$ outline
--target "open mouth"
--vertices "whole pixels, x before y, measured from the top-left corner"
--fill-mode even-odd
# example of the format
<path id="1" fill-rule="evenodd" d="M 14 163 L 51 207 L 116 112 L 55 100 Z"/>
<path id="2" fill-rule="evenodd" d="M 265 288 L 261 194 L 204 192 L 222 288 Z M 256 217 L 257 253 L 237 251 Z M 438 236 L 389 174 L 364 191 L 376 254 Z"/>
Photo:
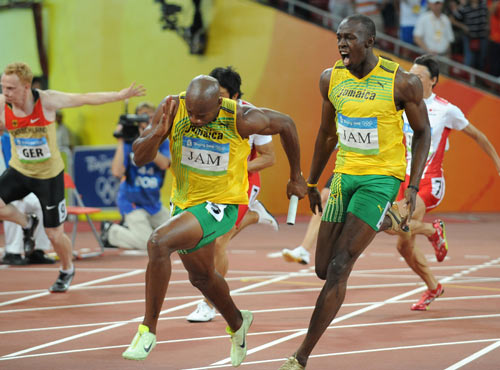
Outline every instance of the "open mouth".
<path id="1" fill-rule="evenodd" d="M 349 53 L 345 52 L 341 52 L 340 54 L 344 65 L 345 66 L 347 67 L 350 63 L 350 57 Z"/>

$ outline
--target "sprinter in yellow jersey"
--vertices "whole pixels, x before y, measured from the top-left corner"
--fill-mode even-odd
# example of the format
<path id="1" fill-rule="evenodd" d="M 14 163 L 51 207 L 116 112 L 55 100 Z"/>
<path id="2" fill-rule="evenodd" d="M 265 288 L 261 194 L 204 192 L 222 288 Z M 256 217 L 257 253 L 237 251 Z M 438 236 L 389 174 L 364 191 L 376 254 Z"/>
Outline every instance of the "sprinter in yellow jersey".
<path id="1" fill-rule="evenodd" d="M 63 224 L 66 218 L 63 171 L 64 165 L 56 141 L 55 116 L 58 109 L 88 105 L 98 105 L 144 95 L 145 89 L 134 84 L 120 91 L 91 93 L 68 93 L 52 90 L 31 89 L 33 74 L 29 66 L 21 61 L 6 66 L 1 77 L 2 93 L 0 97 L 0 127 L 6 126 L 11 138 L 12 154 L 10 166 L 0 177 L 0 220 L 7 220 L 21 225 L 24 230 L 24 242 L 25 254 L 31 253 L 34 245 L 32 237 L 38 221 L 34 216 L 27 217 L 10 204 L 13 200 L 18 200 L 33 192 L 39 200 L 42 208 L 45 231 L 61 262 L 61 269 L 55 283 L 48 289 L 52 292 L 67 292 L 75 273 L 72 261 L 72 248 L 70 239 L 64 232 Z"/>
<path id="2" fill-rule="evenodd" d="M 171 200 L 174 208 L 171 219 L 154 231 L 147 244 L 149 260 L 146 273 L 146 310 L 144 320 L 131 344 L 123 354 L 125 359 L 144 360 L 156 344 L 156 326 L 169 283 L 171 271 L 170 255 L 177 251 L 189 275 L 190 280 L 217 309 L 228 323 L 227 331 L 232 338 L 231 361 L 234 366 L 239 366 L 244 359 L 247 351 L 246 334 L 253 320 L 252 312 L 238 309 L 230 296 L 226 280 L 215 271 L 214 261 L 215 239 L 229 231 L 235 224 L 238 212 L 238 205 L 248 203 L 247 159 L 249 152 L 248 137 L 252 134 L 272 135 L 279 134 L 290 165 L 290 179 L 287 186 L 287 196 L 296 195 L 301 199 L 305 196 L 307 187 L 300 169 L 300 152 L 298 136 L 293 120 L 280 112 L 256 107 L 220 97 L 220 86 L 215 78 L 208 76 L 198 76 L 191 81 L 186 92 L 176 96 L 168 96 L 159 107 L 151 124 L 134 143 L 134 160 L 139 167 L 152 160 L 160 144 L 169 136 L 174 183 Z"/>
<path id="3" fill-rule="evenodd" d="M 396 196 L 406 168 L 402 126 L 402 111 L 405 111 L 414 132 L 412 152 L 414 156 L 411 169 L 410 186 L 405 193 L 406 205 L 409 209 L 407 217 L 402 220 L 400 227 L 405 227 L 415 208 L 417 191 L 430 145 L 430 128 L 421 84 L 417 77 L 402 70 L 397 64 L 376 56 L 373 52 L 375 37 L 375 25 L 367 16 L 356 15 L 345 18 L 340 24 L 337 33 L 337 42 L 341 60 L 321 74 L 320 89 L 323 99 L 321 124 L 316 140 L 314 154 L 308 181 L 308 193 L 312 212 L 322 211 L 321 196 L 315 185 L 338 142 L 339 147 L 330 194 L 321 222 L 317 243 L 315 261 L 316 274 L 326 282 L 316 303 L 306 336 L 296 352 L 280 369 L 285 370 L 304 369 L 314 347 L 337 313 L 344 299 L 347 281 L 355 262 L 379 231 L 394 227 L 392 219 L 386 214 Z"/>

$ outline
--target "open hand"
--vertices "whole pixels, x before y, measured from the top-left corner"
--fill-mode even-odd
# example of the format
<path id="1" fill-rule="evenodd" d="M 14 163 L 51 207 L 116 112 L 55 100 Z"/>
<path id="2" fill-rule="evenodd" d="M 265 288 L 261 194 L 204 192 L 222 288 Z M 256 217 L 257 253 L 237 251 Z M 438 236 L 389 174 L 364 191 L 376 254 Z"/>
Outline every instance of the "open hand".
<path id="1" fill-rule="evenodd" d="M 175 115 L 177 103 L 172 96 L 168 96 L 165 100 L 162 105 L 162 114 L 158 122 L 154 128 L 154 135 L 162 137 L 167 133 L 173 122 Z"/>
<path id="2" fill-rule="evenodd" d="M 138 96 L 144 96 L 146 92 L 145 86 L 141 85 L 136 86 L 136 82 L 133 82 L 128 88 L 122 89 L 119 93 L 119 95 L 122 100 L 125 99 Z"/>

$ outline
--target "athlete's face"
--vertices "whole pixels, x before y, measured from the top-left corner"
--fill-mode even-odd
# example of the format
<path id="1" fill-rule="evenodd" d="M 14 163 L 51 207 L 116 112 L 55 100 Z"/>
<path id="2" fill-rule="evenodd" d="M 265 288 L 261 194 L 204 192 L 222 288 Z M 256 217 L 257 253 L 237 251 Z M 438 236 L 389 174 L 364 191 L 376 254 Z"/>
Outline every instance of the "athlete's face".
<path id="1" fill-rule="evenodd" d="M 229 91 L 225 88 L 221 86 L 220 87 L 220 95 L 221 97 L 230 99 L 234 100 L 238 100 L 238 93 L 234 94 L 231 98 Z"/>
<path id="2" fill-rule="evenodd" d="M 26 100 L 26 98 L 30 90 L 30 84 L 22 83 L 19 78 L 16 74 L 3 74 L 1 78 L 2 93 L 5 97 L 7 103 L 10 103 L 17 106 L 23 106 Z"/>
<path id="3" fill-rule="evenodd" d="M 220 96 L 224 98 L 230 98 L 230 95 L 227 89 L 221 86 L 220 87 Z"/>
<path id="4" fill-rule="evenodd" d="M 369 38 L 363 24 L 359 22 L 350 20 L 343 20 L 339 26 L 337 32 L 337 39 L 338 49 L 345 67 L 350 71 L 354 70 L 362 64 L 366 60 L 368 49 L 372 44 L 372 38 Z"/>
<path id="5" fill-rule="evenodd" d="M 190 120 L 193 125 L 199 127 L 203 126 L 215 120 L 218 116 L 220 107 L 222 103 L 222 97 L 215 100 L 197 101 L 192 101 L 186 96 L 186 109 Z"/>
<path id="6" fill-rule="evenodd" d="M 422 65 L 414 64 L 410 70 L 410 73 L 412 73 L 416 75 L 420 80 L 422 84 L 423 88 L 423 94 L 424 98 L 428 98 L 432 93 L 433 86 L 436 82 L 436 78 L 431 78 L 430 72 L 429 71 L 427 67 Z"/>

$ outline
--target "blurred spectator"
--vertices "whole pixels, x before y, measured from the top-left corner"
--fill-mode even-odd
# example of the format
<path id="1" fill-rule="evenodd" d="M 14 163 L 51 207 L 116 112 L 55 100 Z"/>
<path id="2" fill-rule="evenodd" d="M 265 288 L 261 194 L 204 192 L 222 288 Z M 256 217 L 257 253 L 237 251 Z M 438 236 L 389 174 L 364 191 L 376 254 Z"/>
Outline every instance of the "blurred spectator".
<path id="1" fill-rule="evenodd" d="M 106 247 L 119 247 L 127 249 L 146 249 L 148 240 L 154 229 L 160 226 L 170 218 L 170 213 L 162 204 L 160 197 L 160 190 L 163 185 L 166 171 L 170 166 L 169 140 L 165 140 L 160 146 L 157 154 L 153 161 L 142 166 L 136 166 L 132 149 L 133 142 L 152 120 L 155 110 L 155 106 L 144 101 L 136 107 L 135 114 L 149 116 L 149 122 L 140 122 L 135 137 L 128 137 L 128 133 L 124 136 L 126 128 L 120 124 L 118 130 L 122 131 L 122 136 L 118 139 L 118 143 L 111 166 L 111 172 L 115 177 L 123 178 L 117 196 L 117 204 L 124 221 L 123 224 L 116 224 L 104 220 L 101 225 L 101 240 Z"/>
<path id="2" fill-rule="evenodd" d="M 453 16 L 450 20 L 463 31 L 462 40 L 464 56 L 464 64 L 471 67 L 483 70 L 484 69 L 487 52 L 489 28 L 488 23 L 488 8 L 485 1 L 477 0 L 460 0 L 459 5 L 454 1 L 450 1 L 450 7 Z"/>
<path id="3" fill-rule="evenodd" d="M 400 2 L 393 0 L 383 0 L 381 7 L 381 13 L 383 20 L 384 27 L 383 32 L 396 38 L 398 34 L 398 23 L 397 18 L 396 3 Z"/>
<path id="4" fill-rule="evenodd" d="M 61 111 L 57 109 L 56 114 L 56 134 L 57 144 L 59 148 L 67 148 L 71 151 L 73 146 L 72 143 L 72 137 L 71 133 L 63 121 L 63 115 Z"/>
<path id="5" fill-rule="evenodd" d="M 354 9 L 355 13 L 364 15 L 369 17 L 375 24 L 377 33 L 384 33 L 384 25 L 383 18 L 381 13 L 382 3 L 386 1 L 380 0 L 354 0 Z"/>
<path id="6" fill-rule="evenodd" d="M 427 0 L 401 0 L 399 3 L 399 38 L 403 41 L 411 44 L 415 44 L 413 36 L 414 29 L 418 19 L 421 14 L 425 12 Z"/>
<path id="7" fill-rule="evenodd" d="M 329 0 L 328 7 L 329 11 L 340 20 L 341 19 L 345 18 L 353 14 L 354 14 L 353 0 Z"/>
<path id="8" fill-rule="evenodd" d="M 500 56 L 500 2 L 497 0 L 489 0 L 490 21 L 490 25 L 489 46 L 488 55 L 489 73 L 497 77 L 500 77 L 500 62 L 499 64 Z"/>
<path id="9" fill-rule="evenodd" d="M 442 55 L 449 55 L 450 45 L 454 38 L 450 20 L 446 15 L 442 13 L 443 0 L 428 0 L 428 4 L 429 10 L 419 16 L 416 23 L 413 35 L 415 43 L 427 53 Z"/>

